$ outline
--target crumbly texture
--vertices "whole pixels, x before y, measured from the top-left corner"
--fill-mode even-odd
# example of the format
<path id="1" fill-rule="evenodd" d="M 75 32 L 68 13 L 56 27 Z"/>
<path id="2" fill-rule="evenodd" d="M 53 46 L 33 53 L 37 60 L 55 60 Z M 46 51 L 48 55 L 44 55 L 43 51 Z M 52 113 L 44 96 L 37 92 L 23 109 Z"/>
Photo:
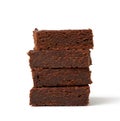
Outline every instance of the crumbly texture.
<path id="1" fill-rule="evenodd" d="M 90 90 L 89 86 L 75 86 L 71 87 L 48 87 L 36 88 L 32 88 L 30 92 L 30 105 L 35 106 L 83 106 L 87 105 L 89 101 L 88 97 L 89 97 Z"/>
<path id="2" fill-rule="evenodd" d="M 89 70 L 89 68 L 79 69 L 75 68 L 77 69 L 45 69 L 35 68 L 33 69 L 32 70 L 33 81 L 34 83 L 34 87 L 38 88 L 41 87 L 45 87 L 58 86 L 56 87 L 61 86 L 77 86 L 82 85 L 91 84 L 92 82 L 90 77 L 91 73 Z"/>
<path id="3" fill-rule="evenodd" d="M 91 84 L 92 82 L 90 77 L 91 73 L 89 70 L 89 66 L 92 64 L 90 56 L 90 50 L 88 50 L 93 48 L 93 36 L 92 31 L 91 29 L 77 30 L 44 30 L 40 31 L 36 28 L 33 32 L 34 42 L 34 49 L 29 51 L 28 54 L 30 57 L 29 61 L 32 73 L 34 87 L 30 90 L 30 105 L 35 106 L 83 106 L 88 105 L 89 101 L 89 98 L 90 88 L 88 84 Z"/>
<path id="4" fill-rule="evenodd" d="M 34 49 L 37 50 L 59 49 L 81 49 L 83 48 L 88 49 L 92 49 L 93 47 L 93 36 L 92 31 L 91 29 L 77 30 L 46 30 L 38 31 L 38 29 L 35 29 L 33 32 L 34 42 L 35 46 Z"/>
<path id="5" fill-rule="evenodd" d="M 89 50 L 45 50 L 37 51 L 31 50 L 31 52 L 30 50 L 28 54 L 30 57 L 30 61 L 29 59 L 30 65 L 30 67 L 33 68 L 38 68 L 36 67 L 45 68 L 85 68 L 90 66 L 91 65 L 90 52 Z"/>

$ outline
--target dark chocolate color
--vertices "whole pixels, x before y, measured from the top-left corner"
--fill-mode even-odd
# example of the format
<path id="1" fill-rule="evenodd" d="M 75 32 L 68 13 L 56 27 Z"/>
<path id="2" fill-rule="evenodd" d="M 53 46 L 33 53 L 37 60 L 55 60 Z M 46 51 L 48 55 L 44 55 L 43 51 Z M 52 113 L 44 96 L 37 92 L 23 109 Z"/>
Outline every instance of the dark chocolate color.
<path id="1" fill-rule="evenodd" d="M 90 76 L 91 73 L 88 68 L 80 69 L 46 69 L 34 68 L 33 70 L 32 68 L 32 73 L 34 85 L 34 87 L 38 88 L 41 87 L 62 86 L 69 86 L 82 85 L 91 84 L 92 82 Z"/>
<path id="2" fill-rule="evenodd" d="M 83 49 L 81 48 L 89 49 L 93 48 L 93 36 L 92 31 L 91 29 L 75 30 L 44 30 L 38 31 L 38 29 L 35 29 L 33 32 L 34 41 L 35 45 L 34 49 L 37 50 L 59 49 Z"/>
<path id="3" fill-rule="evenodd" d="M 45 50 L 37 51 L 31 50 L 31 52 L 30 50 L 28 54 L 30 57 L 30 67 L 33 68 L 38 68 L 36 67 L 43 68 L 85 68 L 90 66 L 91 65 L 90 52 L 89 50 Z"/>
<path id="4" fill-rule="evenodd" d="M 37 106 L 84 106 L 88 104 L 89 99 L 88 99 L 90 91 L 89 86 L 75 86 L 73 87 L 48 87 L 36 88 L 32 88 L 30 92 L 30 105 Z"/>

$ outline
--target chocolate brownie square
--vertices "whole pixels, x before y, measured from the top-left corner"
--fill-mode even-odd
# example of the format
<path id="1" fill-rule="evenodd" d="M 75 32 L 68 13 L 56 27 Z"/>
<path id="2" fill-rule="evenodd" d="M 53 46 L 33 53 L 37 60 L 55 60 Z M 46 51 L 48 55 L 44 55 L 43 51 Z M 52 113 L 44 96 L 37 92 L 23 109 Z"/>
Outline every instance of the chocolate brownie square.
<path id="1" fill-rule="evenodd" d="M 29 63 L 30 61 L 30 67 L 33 68 L 85 68 L 90 66 L 91 64 L 90 51 L 88 50 L 43 50 L 39 51 L 31 50 L 31 52 L 30 50 L 28 54 L 30 57 Z"/>
<path id="2" fill-rule="evenodd" d="M 33 80 L 34 84 L 34 87 L 38 88 L 43 87 L 48 87 L 57 86 L 55 87 L 64 86 L 76 86 L 90 84 L 92 83 L 90 76 L 91 72 L 90 73 L 89 68 L 77 69 L 79 68 L 72 69 L 74 68 L 70 69 L 45 69 L 37 68 L 33 68 L 32 71 Z"/>
<path id="3" fill-rule="evenodd" d="M 89 96 L 90 90 L 89 86 L 74 86 L 72 87 L 48 87 L 36 88 L 32 88 L 30 92 L 30 105 L 35 106 L 84 106 L 88 104 L 89 100 Z"/>
<path id="4" fill-rule="evenodd" d="M 93 47 L 93 36 L 92 31 L 91 29 L 75 30 L 44 30 L 38 31 L 38 29 L 35 29 L 33 32 L 34 41 L 35 45 L 34 49 L 37 50 L 59 49 L 85 49 L 83 48 L 88 49 L 92 49 Z"/>

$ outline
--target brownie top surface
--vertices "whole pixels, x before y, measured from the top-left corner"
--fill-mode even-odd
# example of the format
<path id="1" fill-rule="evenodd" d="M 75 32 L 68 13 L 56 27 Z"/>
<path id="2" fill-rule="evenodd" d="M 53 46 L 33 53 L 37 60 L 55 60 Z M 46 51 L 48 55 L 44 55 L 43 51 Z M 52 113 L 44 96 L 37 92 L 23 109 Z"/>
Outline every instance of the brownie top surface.
<path id="1" fill-rule="evenodd" d="M 57 33 L 63 32 L 67 33 L 72 32 L 85 32 L 92 33 L 92 29 L 73 29 L 59 30 L 39 30 L 35 28 L 34 32 L 39 32 L 37 33 L 41 32 L 45 32 L 48 33 L 46 32 L 50 33 L 59 32 Z"/>

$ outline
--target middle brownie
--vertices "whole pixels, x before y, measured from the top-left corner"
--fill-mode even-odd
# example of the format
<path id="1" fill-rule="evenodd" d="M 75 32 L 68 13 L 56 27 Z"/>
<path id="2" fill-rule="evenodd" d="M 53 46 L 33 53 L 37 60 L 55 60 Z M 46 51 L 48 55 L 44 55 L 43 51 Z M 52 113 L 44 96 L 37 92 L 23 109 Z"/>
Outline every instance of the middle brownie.
<path id="1" fill-rule="evenodd" d="M 75 86 L 84 85 L 91 84 L 92 82 L 90 77 L 91 71 L 90 73 L 89 68 L 79 69 L 45 69 L 36 68 L 32 69 L 32 74 L 34 83 L 34 87 L 38 88 L 41 87 L 58 86 L 56 87 L 61 86 Z"/>
<path id="2" fill-rule="evenodd" d="M 33 50 L 29 51 L 28 55 L 30 56 L 30 67 L 33 68 L 88 68 L 91 64 L 90 51 L 88 50 L 42 50 L 38 51 Z"/>

